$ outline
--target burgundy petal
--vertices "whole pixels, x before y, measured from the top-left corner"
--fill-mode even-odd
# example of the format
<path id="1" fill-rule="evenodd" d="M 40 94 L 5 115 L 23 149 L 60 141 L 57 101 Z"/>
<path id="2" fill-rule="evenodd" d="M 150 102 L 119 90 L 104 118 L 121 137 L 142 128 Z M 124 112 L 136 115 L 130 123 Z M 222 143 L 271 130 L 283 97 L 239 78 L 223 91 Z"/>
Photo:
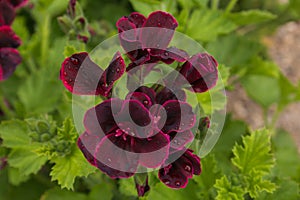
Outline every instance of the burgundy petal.
<path id="1" fill-rule="evenodd" d="M 18 51 L 15 49 L 7 47 L 8 48 L 0 48 L 0 81 L 3 80 L 7 79 L 8 77 L 12 75 L 15 70 L 17 66 L 17 65 L 21 63 L 22 59 Z"/>
<path id="2" fill-rule="evenodd" d="M 170 144 L 171 148 L 177 149 L 181 149 L 183 148 L 189 143 L 193 141 L 194 137 L 193 133 L 189 130 L 186 130 L 182 132 L 174 132 L 176 131 L 169 133 L 169 134 L 172 139 L 171 138 Z"/>
<path id="3" fill-rule="evenodd" d="M 165 12 L 159 11 L 155 11 L 157 12 L 152 12 L 148 17 L 144 24 L 140 34 L 140 39 L 142 44 L 142 48 L 145 49 L 149 48 L 153 48 L 165 50 L 170 42 L 173 36 L 175 28 L 179 25 L 178 24 L 176 20 L 171 14 Z M 155 27 L 153 28 L 146 28 L 148 27 Z"/>
<path id="4" fill-rule="evenodd" d="M 10 3 L 16 8 L 18 8 L 24 6 L 28 3 L 28 0 L 9 0 Z"/>
<path id="5" fill-rule="evenodd" d="M 150 125 L 151 120 L 149 112 L 145 107 L 143 104 L 136 100 L 126 100 L 125 102 L 124 100 L 122 111 L 116 116 L 116 120 L 119 122 L 131 122 L 134 124 L 136 124 L 136 128 L 147 126 L 149 123 Z M 143 138 L 146 137 L 141 135 L 142 139 Z"/>
<path id="6" fill-rule="evenodd" d="M 167 101 L 170 100 L 176 100 L 183 101 L 183 103 L 186 99 L 186 96 L 184 91 L 180 89 L 176 89 L 172 90 L 166 87 L 165 87 L 157 94 L 156 98 L 156 102 L 162 105 L 163 104 Z"/>
<path id="7" fill-rule="evenodd" d="M 171 131 L 179 131 L 181 132 L 189 129 L 193 127 L 195 123 L 196 117 L 194 113 L 193 112 L 192 108 L 188 103 L 180 102 L 176 100 L 170 100 L 163 104 L 167 114 L 167 119 L 165 125 L 162 129 L 164 133 L 168 133 Z"/>
<path id="8" fill-rule="evenodd" d="M 188 178 L 182 173 L 181 174 L 181 170 L 178 169 L 172 164 L 169 165 L 159 170 L 159 171 L 158 175 L 160 180 L 167 186 L 171 188 L 175 188 L 176 189 L 181 188 L 185 188 L 188 182 Z"/>
<path id="9" fill-rule="evenodd" d="M 11 25 L 15 17 L 15 11 L 14 7 L 7 1 L 5 0 L 3 1 L 4 0 L 0 1 L 0 26 L 7 25 Z"/>
<path id="10" fill-rule="evenodd" d="M 92 134 L 87 134 L 89 133 L 85 132 L 78 138 L 77 144 L 79 148 L 82 152 L 86 159 L 93 165 L 95 165 L 94 154 L 96 150 L 96 148 L 101 139 L 97 136 Z"/>
<path id="11" fill-rule="evenodd" d="M 104 101 L 95 107 L 90 109 L 85 113 L 84 120 L 84 125 L 88 133 L 97 135 L 97 136 L 103 138 L 104 134 L 108 134 L 117 127 L 117 125 L 114 118 L 121 109 L 122 107 L 122 101 L 119 99 L 111 99 Z"/>
<path id="12" fill-rule="evenodd" d="M 139 163 L 145 167 L 152 168 L 156 168 L 160 166 L 164 163 L 167 158 L 169 151 L 169 137 L 163 133 L 161 132 L 160 132 L 155 135 L 151 137 L 142 139 L 136 138 L 134 138 L 134 140 L 133 149 L 135 153 L 139 153 Z"/>
<path id="13" fill-rule="evenodd" d="M 128 20 L 134 24 L 135 24 L 136 28 L 141 28 L 146 20 L 146 17 L 143 15 L 137 12 L 135 12 L 131 13 L 128 17 Z"/>
<path id="14" fill-rule="evenodd" d="M 216 83 L 218 78 L 218 72 L 217 68 L 218 64 L 215 59 L 211 56 L 205 53 L 200 53 L 191 57 L 188 61 L 184 63 L 180 70 L 180 72 L 187 80 L 191 85 L 193 88 L 195 92 L 204 92 L 215 86 Z"/>
<path id="15" fill-rule="evenodd" d="M 156 97 L 155 91 L 151 88 L 145 86 L 141 86 L 139 87 L 134 91 L 139 92 L 146 94 L 150 99 L 151 101 L 152 106 L 155 102 L 155 95 Z"/>
<path id="16" fill-rule="evenodd" d="M 147 94 L 140 92 L 131 92 L 133 93 L 129 93 L 126 97 L 126 99 L 136 100 L 143 104 L 148 110 L 152 105 L 152 102 L 150 98 Z"/>
<path id="17" fill-rule="evenodd" d="M 20 39 L 14 32 L 10 27 L 11 26 L 1 26 L 0 29 L 0 48 L 3 47 L 9 47 L 16 48 L 21 44 L 21 40 Z"/>
<path id="18" fill-rule="evenodd" d="M 173 63 L 174 61 L 181 62 L 185 62 L 189 57 L 189 55 L 183 50 L 179 49 L 175 47 L 170 47 L 166 49 L 166 51 L 162 52 L 164 53 L 160 55 L 161 59 L 164 63 L 169 64 Z"/>
<path id="19" fill-rule="evenodd" d="M 111 134 L 106 137 L 102 139 L 98 145 L 94 156 L 96 160 L 96 166 L 102 171 L 108 175 L 112 178 L 127 178 L 131 176 L 136 172 L 138 164 L 138 154 L 133 153 L 129 152 L 131 144 L 131 139 L 126 140 L 122 137 L 116 137 L 115 134 Z"/>
<path id="20" fill-rule="evenodd" d="M 111 62 L 108 67 L 105 71 L 104 73 L 106 77 L 105 82 L 109 88 L 110 87 L 111 87 L 115 81 L 119 79 L 123 74 L 125 70 L 125 63 L 120 53 L 121 52 L 117 52 L 114 56 Z"/>
<path id="21" fill-rule="evenodd" d="M 99 82 L 100 78 L 103 73 L 103 70 L 89 58 L 88 53 L 83 52 L 81 53 L 73 54 L 72 56 L 65 59 L 62 65 L 60 72 L 60 78 L 67 89 L 74 94 L 85 95 L 96 95 L 103 94 L 106 92 L 102 88 L 102 83 Z"/>
<path id="22" fill-rule="evenodd" d="M 195 175 L 199 175 L 201 173 L 200 158 L 192 153 L 192 151 L 188 149 L 177 160 L 171 164 L 159 170 L 159 179 L 170 188 L 185 188 L 188 182 L 188 178 L 192 178 L 193 174 Z M 178 155 L 178 152 L 174 153 Z"/>

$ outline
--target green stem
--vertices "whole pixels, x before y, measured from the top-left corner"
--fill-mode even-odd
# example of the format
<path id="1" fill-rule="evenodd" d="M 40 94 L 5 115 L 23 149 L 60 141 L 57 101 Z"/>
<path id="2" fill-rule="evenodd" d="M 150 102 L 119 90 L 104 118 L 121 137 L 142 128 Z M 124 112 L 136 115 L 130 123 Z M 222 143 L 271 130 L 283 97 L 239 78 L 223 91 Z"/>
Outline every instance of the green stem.
<path id="1" fill-rule="evenodd" d="M 41 24 L 42 28 L 41 43 L 41 66 L 45 66 L 47 63 L 49 51 L 49 44 L 50 28 L 51 18 L 49 14 L 47 14 L 44 19 L 43 22 L 43 24 Z"/>
<path id="2" fill-rule="evenodd" d="M 217 10 L 219 5 L 219 0 L 212 0 L 212 8 L 213 10 Z"/>
<path id="3" fill-rule="evenodd" d="M 14 113 L 8 108 L 5 102 L 5 99 L 0 90 L 0 110 L 3 112 L 7 119 L 8 118 L 12 118 L 14 117 Z"/>
<path id="4" fill-rule="evenodd" d="M 236 4 L 238 0 L 231 0 L 227 6 L 225 10 L 225 14 L 229 14 L 232 10 Z"/>

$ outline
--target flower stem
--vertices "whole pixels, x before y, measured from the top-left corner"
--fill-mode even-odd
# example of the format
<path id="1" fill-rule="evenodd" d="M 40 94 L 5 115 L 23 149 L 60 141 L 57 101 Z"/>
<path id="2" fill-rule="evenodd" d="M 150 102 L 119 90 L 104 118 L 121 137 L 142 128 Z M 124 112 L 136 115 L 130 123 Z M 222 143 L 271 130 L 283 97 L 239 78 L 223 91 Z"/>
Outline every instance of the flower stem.
<path id="1" fill-rule="evenodd" d="M 217 10 L 219 5 L 219 0 L 212 0 L 212 8 L 213 10 Z"/>
<path id="2" fill-rule="evenodd" d="M 150 188 L 148 184 L 148 174 L 146 173 L 138 173 L 134 175 L 134 180 L 135 182 L 138 195 L 138 197 L 143 197 L 147 191 L 148 192 L 150 189 Z"/>
<path id="3" fill-rule="evenodd" d="M 12 118 L 14 117 L 14 113 L 9 109 L 6 102 L 5 103 L 5 99 L 0 90 L 0 109 L 4 114 L 6 117 L 7 118 Z"/>

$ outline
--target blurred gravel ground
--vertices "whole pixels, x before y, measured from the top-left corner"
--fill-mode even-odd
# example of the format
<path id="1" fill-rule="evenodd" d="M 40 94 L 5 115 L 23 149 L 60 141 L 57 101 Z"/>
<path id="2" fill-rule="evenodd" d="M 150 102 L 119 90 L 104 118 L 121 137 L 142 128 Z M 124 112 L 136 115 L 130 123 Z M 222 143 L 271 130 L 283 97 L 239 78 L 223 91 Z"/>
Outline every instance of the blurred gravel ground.
<path id="1" fill-rule="evenodd" d="M 296 85 L 300 80 L 300 22 L 290 22 L 280 27 L 274 35 L 269 38 L 266 38 L 266 43 L 269 48 L 269 54 L 272 59 L 279 65 L 282 71 L 289 79 L 293 83 Z M 244 91 L 241 86 L 237 86 L 234 91 L 228 92 L 228 102 L 231 102 L 228 105 L 228 111 L 232 112 L 234 118 L 243 120 L 250 124 L 253 129 L 256 129 L 264 126 L 262 111 L 260 107 L 254 102 L 249 99 Z M 282 128 L 291 133 L 292 136 L 297 144 L 299 153 L 300 153 L 300 102 L 289 105 L 283 112 L 278 120 L 277 127 Z"/>

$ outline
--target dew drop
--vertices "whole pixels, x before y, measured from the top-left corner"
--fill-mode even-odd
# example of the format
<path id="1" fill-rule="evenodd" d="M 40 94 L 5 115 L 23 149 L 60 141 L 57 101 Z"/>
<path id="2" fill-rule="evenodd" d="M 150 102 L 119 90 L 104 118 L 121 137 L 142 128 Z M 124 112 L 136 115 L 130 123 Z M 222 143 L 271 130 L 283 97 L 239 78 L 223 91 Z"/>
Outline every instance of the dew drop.
<path id="1" fill-rule="evenodd" d="M 77 58 L 71 57 L 70 59 L 72 63 L 72 64 L 77 65 L 79 64 L 79 60 Z"/>
<path id="2" fill-rule="evenodd" d="M 157 26 L 160 27 L 161 25 L 160 21 L 159 23 L 158 21 Z"/>
<path id="3" fill-rule="evenodd" d="M 112 161 L 110 158 L 106 159 L 110 162 Z"/>
<path id="4" fill-rule="evenodd" d="M 181 182 L 177 181 L 176 180 L 175 185 L 179 187 L 181 184 Z"/>
<path id="5" fill-rule="evenodd" d="M 191 172 L 191 166 L 190 165 L 186 165 L 184 169 L 189 172 Z"/>
<path id="6" fill-rule="evenodd" d="M 169 53 L 167 52 L 164 53 L 165 56 L 169 56 Z"/>
<path id="7" fill-rule="evenodd" d="M 170 182 L 169 180 L 165 180 L 164 182 L 167 186 L 168 184 L 169 186 Z"/>
<path id="8" fill-rule="evenodd" d="M 67 72 L 62 73 L 66 76 L 67 76 Z"/>
<path id="9" fill-rule="evenodd" d="M 143 103 L 143 104 L 148 105 L 149 103 L 149 101 L 148 100 L 144 100 Z"/>
<path id="10" fill-rule="evenodd" d="M 134 168 L 130 168 L 130 172 L 135 172 L 135 169 Z"/>
<path id="11" fill-rule="evenodd" d="M 119 73 L 120 71 L 119 67 L 118 69 L 117 67 L 116 72 Z"/>

